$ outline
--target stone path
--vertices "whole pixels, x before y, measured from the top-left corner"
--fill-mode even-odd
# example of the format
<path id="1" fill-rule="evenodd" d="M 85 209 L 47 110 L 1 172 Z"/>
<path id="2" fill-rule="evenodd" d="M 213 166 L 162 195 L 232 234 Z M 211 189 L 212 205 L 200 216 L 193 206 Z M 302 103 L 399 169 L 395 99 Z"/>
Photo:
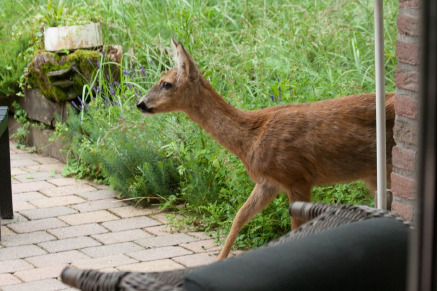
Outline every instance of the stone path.
<path id="1" fill-rule="evenodd" d="M 64 165 L 56 160 L 18 149 L 11 143 L 11 160 L 14 220 L 1 220 L 0 263 L 0 290 L 70 290 L 59 279 L 60 271 L 68 265 L 80 268 L 91 268 L 106 271 L 134 271 L 145 272 L 169 270 L 206 264 L 215 261 L 220 248 L 212 239 L 202 232 L 192 232 L 182 233 L 172 232 L 167 223 L 166 215 L 153 207 L 145 209 L 137 208 L 117 199 L 115 193 L 106 186 L 82 180 L 62 177 L 60 173 Z"/>

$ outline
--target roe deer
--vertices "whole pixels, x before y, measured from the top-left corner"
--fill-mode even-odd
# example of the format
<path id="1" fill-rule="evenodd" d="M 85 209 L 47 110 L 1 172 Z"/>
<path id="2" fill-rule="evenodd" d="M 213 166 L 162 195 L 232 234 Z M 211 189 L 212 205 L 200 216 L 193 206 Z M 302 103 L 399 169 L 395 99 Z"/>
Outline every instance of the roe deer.
<path id="1" fill-rule="evenodd" d="M 218 142 L 241 160 L 255 185 L 251 195 L 237 213 L 224 246 L 218 258 L 220 260 L 227 257 L 240 230 L 252 217 L 263 210 L 278 194 L 281 190 L 286 193 L 290 201 L 309 201 L 311 197 L 311 188 L 316 185 L 326 185 L 363 179 L 371 191 L 376 189 L 376 140 L 375 94 L 354 95 L 312 103 L 302 104 L 284 105 L 251 111 L 243 111 L 229 105 L 211 86 L 201 74 L 195 62 L 181 44 L 172 39 L 175 67 L 164 75 L 137 104 L 138 108 L 146 114 L 180 111 L 185 113 L 205 130 Z M 393 146 L 394 102 L 393 94 L 386 94 L 387 162 L 389 174 L 391 170 L 391 150 Z M 292 219 L 292 230 L 303 222 Z"/>

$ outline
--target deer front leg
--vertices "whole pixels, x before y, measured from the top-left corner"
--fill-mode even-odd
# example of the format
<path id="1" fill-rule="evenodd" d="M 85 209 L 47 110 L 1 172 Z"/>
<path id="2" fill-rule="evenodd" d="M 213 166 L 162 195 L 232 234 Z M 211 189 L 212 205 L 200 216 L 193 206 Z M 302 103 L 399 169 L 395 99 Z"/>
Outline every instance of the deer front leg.
<path id="1" fill-rule="evenodd" d="M 293 186 L 289 191 L 285 191 L 289 199 L 289 204 L 295 201 L 309 202 L 311 197 L 311 188 L 310 184 L 309 184 L 305 182 L 301 183 L 298 183 Z M 291 217 L 291 230 L 293 230 L 300 226 L 302 224 L 306 221 L 292 217 Z"/>
<path id="2" fill-rule="evenodd" d="M 239 210 L 234 220 L 229 234 L 226 240 L 225 244 L 218 257 L 218 261 L 219 260 L 225 259 L 228 255 L 238 235 L 243 226 L 253 217 L 258 213 L 262 211 L 277 195 L 279 191 L 277 188 L 262 184 L 256 184 L 250 196 Z"/>

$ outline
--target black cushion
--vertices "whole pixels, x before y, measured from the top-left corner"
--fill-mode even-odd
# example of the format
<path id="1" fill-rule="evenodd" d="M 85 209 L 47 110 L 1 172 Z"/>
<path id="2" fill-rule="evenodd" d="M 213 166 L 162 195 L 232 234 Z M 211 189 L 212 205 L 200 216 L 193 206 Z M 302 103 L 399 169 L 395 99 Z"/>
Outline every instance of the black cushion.
<path id="1" fill-rule="evenodd" d="M 406 268 L 409 228 L 398 221 L 388 218 L 376 218 L 344 225 L 283 244 L 255 250 L 237 257 L 218 262 L 196 270 L 185 276 L 184 285 L 185 290 L 360 290 L 406 290 Z"/>

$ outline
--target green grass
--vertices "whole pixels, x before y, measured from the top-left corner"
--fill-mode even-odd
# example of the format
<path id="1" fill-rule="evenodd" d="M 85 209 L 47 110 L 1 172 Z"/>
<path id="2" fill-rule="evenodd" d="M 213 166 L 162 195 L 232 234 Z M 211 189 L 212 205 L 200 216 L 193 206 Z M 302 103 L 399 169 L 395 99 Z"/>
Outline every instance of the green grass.
<path id="1" fill-rule="evenodd" d="M 2 19 L 18 27 L 35 13 L 43 15 L 41 24 L 45 25 L 54 18 L 61 24 L 87 19 L 102 22 L 106 44 L 122 44 L 126 53 L 132 47 L 134 67 L 138 72 L 131 77 L 124 76 L 115 98 L 122 104 L 118 106 L 107 106 L 103 104 L 106 94 L 100 94 L 90 108 L 72 116 L 67 124 L 60 126 L 60 132 L 66 132 L 73 145 L 69 152 L 70 162 L 67 172 L 77 175 L 90 177 L 109 183 L 124 196 L 146 203 L 159 203 L 165 207 L 178 209 L 187 215 L 182 225 L 209 231 L 214 230 L 226 234 L 237 211 L 247 198 L 253 186 L 240 161 L 214 142 L 209 136 L 182 114 L 171 114 L 143 117 L 135 109 L 136 92 L 127 85 L 134 86 L 144 94 L 172 64 L 168 51 L 172 36 L 181 41 L 197 62 L 204 75 L 221 95 L 234 106 L 244 109 L 255 109 L 287 103 L 311 102 L 346 95 L 375 91 L 374 68 L 373 6 L 371 1 L 316 1 L 304 0 L 292 4 L 288 1 L 205 1 L 197 0 L 175 1 L 120 1 L 64 1 L 65 11 L 57 18 L 37 5 L 47 6 L 47 2 L 41 1 L 32 6 L 26 1 L 5 0 L 2 5 Z M 286 198 L 282 195 L 243 229 L 236 243 L 238 247 L 258 246 L 290 229 Z M 372 198 L 367 194 L 364 184 L 356 183 L 314 188 L 313 200 L 323 202 L 372 204 Z M 386 92 L 394 91 L 395 58 L 397 0 L 384 1 L 385 23 Z M 13 5 L 23 11 L 19 20 L 7 19 Z M 125 54 L 122 68 L 131 69 L 131 57 Z M 91 100 L 90 90 L 85 90 L 84 99 Z M 142 65 L 147 75 L 137 74 Z M 100 74 L 101 86 L 108 88 Z M 6 42 L 4 33 L 0 45 Z"/>

